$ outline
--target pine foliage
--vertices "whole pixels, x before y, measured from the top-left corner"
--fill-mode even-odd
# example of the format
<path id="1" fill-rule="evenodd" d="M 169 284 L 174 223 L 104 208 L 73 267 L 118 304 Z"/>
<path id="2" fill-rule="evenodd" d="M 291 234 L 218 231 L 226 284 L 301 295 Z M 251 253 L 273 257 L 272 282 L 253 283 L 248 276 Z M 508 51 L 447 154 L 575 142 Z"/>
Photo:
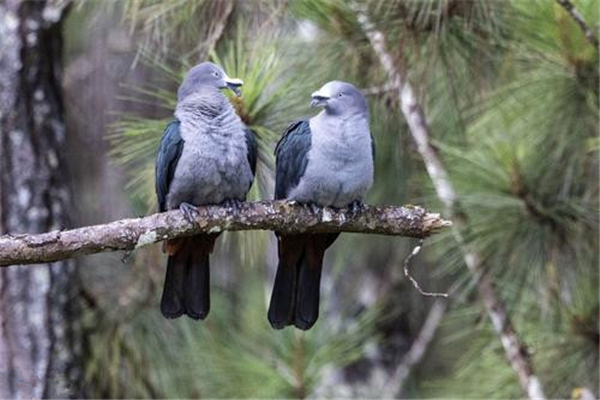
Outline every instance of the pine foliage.
<path id="1" fill-rule="evenodd" d="M 598 394 L 598 284 L 599 186 L 598 165 L 599 54 L 564 9 L 551 0 L 484 1 L 384 0 L 367 3 L 375 24 L 381 29 L 397 63 L 406 69 L 426 113 L 435 145 L 446 164 L 470 223 L 468 241 L 482 254 L 486 271 L 496 281 L 514 324 L 528 348 L 548 397 L 567 398 L 575 388 L 587 388 Z M 266 253 L 273 247 L 267 236 L 242 235 L 221 245 L 239 255 L 219 260 L 225 272 L 218 278 L 214 311 L 207 322 L 163 321 L 157 312 L 158 294 L 149 302 L 142 302 L 129 320 L 111 317 L 103 308 L 93 317 L 99 327 L 90 338 L 93 345 L 85 380 L 96 395 L 111 397 L 307 397 L 324 392 L 333 371 L 345 373 L 373 361 L 389 373 L 415 337 L 432 302 L 415 293 L 401 276 L 401 262 L 410 249 L 410 241 L 345 234 L 329 253 L 323 287 L 324 311 L 314 329 L 306 333 L 272 331 L 266 321 Z M 260 143 L 259 175 L 250 198 L 269 197 L 272 189 L 273 147 L 287 122 L 313 113 L 307 108 L 310 93 L 329 79 L 351 80 L 370 93 L 371 125 L 377 148 L 376 179 L 368 203 L 419 203 L 433 209 L 441 209 L 400 113 L 395 93 L 386 89 L 386 77 L 360 29 L 349 2 L 338 0 L 298 0 L 291 2 L 260 2 L 255 12 L 238 3 L 223 36 L 210 57 L 232 75 L 246 81 L 242 98 L 230 98 L 242 120 L 256 132 Z M 452 304 L 423 363 L 411 375 L 405 397 L 521 398 L 517 377 L 507 363 L 501 344 L 479 302 L 454 238 L 447 233 L 429 241 L 415 268 L 423 287 L 452 291 Z M 139 60 L 155 72 L 155 79 L 141 87 L 126 87 L 123 102 L 148 106 L 153 114 L 123 113 L 109 135 L 115 160 L 130 173 L 129 192 L 141 213 L 153 208 L 153 163 L 160 136 L 175 106 L 175 89 L 198 54 L 188 35 L 202 37 L 199 21 L 210 21 L 210 2 L 160 2 L 141 0 L 122 6 L 123 20 L 143 31 Z M 597 3 L 581 0 L 573 2 L 591 28 L 600 23 Z M 389 352 L 394 357 L 372 356 L 374 347 L 377 354 Z M 160 287 L 161 276 L 149 280 Z"/>

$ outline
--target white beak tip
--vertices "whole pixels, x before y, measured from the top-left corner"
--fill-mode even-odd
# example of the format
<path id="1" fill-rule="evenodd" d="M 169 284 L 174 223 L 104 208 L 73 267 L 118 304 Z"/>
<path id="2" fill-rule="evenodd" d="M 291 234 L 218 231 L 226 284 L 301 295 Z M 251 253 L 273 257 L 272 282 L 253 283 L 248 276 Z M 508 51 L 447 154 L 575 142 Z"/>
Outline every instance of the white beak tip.
<path id="1" fill-rule="evenodd" d="M 226 78 L 225 80 L 227 84 L 237 86 L 241 86 L 245 83 L 240 79 L 236 78 Z"/>

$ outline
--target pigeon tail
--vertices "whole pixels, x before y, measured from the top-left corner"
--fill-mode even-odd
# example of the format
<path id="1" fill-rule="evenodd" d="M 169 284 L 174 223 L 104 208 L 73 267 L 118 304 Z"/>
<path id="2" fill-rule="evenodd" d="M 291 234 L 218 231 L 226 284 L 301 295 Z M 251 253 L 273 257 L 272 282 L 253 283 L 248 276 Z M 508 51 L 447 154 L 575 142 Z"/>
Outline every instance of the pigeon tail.
<path id="1" fill-rule="evenodd" d="M 210 291 L 209 256 L 213 249 L 216 238 L 216 235 L 197 235 L 192 237 L 168 241 L 165 247 L 169 255 L 164 286 L 161 301 L 161 313 L 167 318 L 177 318 L 184 314 L 193 319 L 205 319 L 210 309 Z"/>

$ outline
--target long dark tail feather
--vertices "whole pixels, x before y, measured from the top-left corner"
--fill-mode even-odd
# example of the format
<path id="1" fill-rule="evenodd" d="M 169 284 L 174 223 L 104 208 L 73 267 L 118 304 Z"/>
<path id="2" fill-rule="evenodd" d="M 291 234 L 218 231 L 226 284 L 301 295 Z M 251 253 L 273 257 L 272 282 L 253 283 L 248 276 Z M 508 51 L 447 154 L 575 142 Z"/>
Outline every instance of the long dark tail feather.
<path id="1" fill-rule="evenodd" d="M 298 269 L 298 282 L 296 294 L 296 303 L 294 325 L 298 328 L 304 330 L 310 329 L 318 319 L 320 295 L 320 287 L 322 264 L 325 248 L 321 243 L 315 243 L 310 239 L 305 248 L 305 252 Z"/>
<path id="2" fill-rule="evenodd" d="M 296 302 L 294 324 L 297 328 L 304 330 L 310 329 L 318 319 L 320 298 L 320 285 L 323 261 L 324 256 L 326 249 L 332 245 L 340 234 L 338 232 L 333 234 L 324 234 L 308 235 L 301 262 L 298 267 L 298 282 L 296 292 Z"/>
<path id="3" fill-rule="evenodd" d="M 282 329 L 289 324 L 292 320 L 294 308 L 294 297 L 296 281 L 296 266 L 288 267 L 280 263 L 278 267 L 272 293 L 268 314 L 268 319 L 271 325 L 275 329 Z"/>
<path id="4" fill-rule="evenodd" d="M 212 251 L 216 235 L 198 235 L 193 237 L 182 239 L 178 242 L 168 243 L 166 247 L 172 251 L 172 255 L 168 257 L 167 269 L 161 303 L 161 312 L 167 318 L 176 318 L 184 314 L 194 319 L 205 319 L 210 309 L 210 301 L 209 256 Z"/>
<path id="5" fill-rule="evenodd" d="M 210 295 L 209 250 L 205 248 L 198 248 L 191 252 L 190 262 L 188 264 L 187 277 L 184 283 L 184 297 L 185 311 L 188 316 L 194 319 L 204 320 L 210 311 Z"/>
<path id="6" fill-rule="evenodd" d="M 183 259 L 180 255 L 177 254 L 168 258 L 165 281 L 160 305 L 163 316 L 167 318 L 175 318 L 179 317 L 185 312 L 184 305 L 184 298 L 183 285 L 185 278 L 187 264 L 187 260 Z"/>
<path id="7" fill-rule="evenodd" d="M 322 234 L 318 235 L 301 235 L 279 236 L 279 263 L 268 314 L 269 321 L 274 329 L 281 329 L 288 325 L 294 325 L 298 328 L 304 330 L 310 329 L 318 319 L 320 294 L 320 282 L 324 252 L 335 240 L 339 234 Z"/>
<path id="8" fill-rule="evenodd" d="M 268 312 L 268 319 L 271 325 L 275 329 L 283 329 L 284 327 L 293 323 L 295 308 L 295 297 L 297 282 L 297 267 L 303 252 L 304 240 L 299 235 L 294 236 L 279 236 L 278 241 L 279 261 Z"/>

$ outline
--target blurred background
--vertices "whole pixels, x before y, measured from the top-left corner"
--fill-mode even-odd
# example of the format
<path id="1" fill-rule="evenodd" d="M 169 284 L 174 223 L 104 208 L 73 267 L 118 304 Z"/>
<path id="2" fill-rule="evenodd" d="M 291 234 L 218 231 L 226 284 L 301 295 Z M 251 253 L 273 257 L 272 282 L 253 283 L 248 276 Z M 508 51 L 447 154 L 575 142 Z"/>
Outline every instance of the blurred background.
<path id="1" fill-rule="evenodd" d="M 245 82 L 243 97 L 231 99 L 243 121 L 257 132 L 260 144 L 259 172 L 250 199 L 271 198 L 273 185 L 273 147 L 289 121 L 315 114 L 309 107 L 310 93 L 332 78 L 352 82 L 367 94 L 377 152 L 375 183 L 366 201 L 371 204 L 417 204 L 438 213 L 443 210 L 400 108 L 398 96 L 358 20 L 356 3 L 365 8 L 374 26 L 381 31 L 394 64 L 410 82 L 429 122 L 431 141 L 446 166 L 468 228 L 464 240 L 481 255 L 483 273 L 490 277 L 548 398 L 598 397 L 599 308 L 598 295 L 598 135 L 599 77 L 598 49 L 557 0 L 406 0 L 355 2 L 340 0 L 212 0 L 178 1 L 135 0 L 74 2 L 62 22 L 64 111 L 67 131 L 64 156 L 72 198 L 71 226 L 84 226 L 155 212 L 154 159 L 164 127 L 173 118 L 176 90 L 187 70 L 199 61 L 212 60 Z M 449 229 L 428 239 L 411 268 L 424 290 L 452 293 L 448 301 L 420 295 L 403 275 L 402 264 L 417 240 L 344 233 L 325 256 L 320 319 L 311 331 L 272 331 L 265 316 L 276 265 L 276 246 L 272 232 L 226 233 L 215 248 L 211 282 L 213 309 L 205 322 L 163 319 L 158 309 L 166 262 L 158 244 L 131 254 L 108 253 L 78 258 L 75 320 L 82 345 L 78 352 L 78 385 L 83 396 L 97 398 L 303 398 L 307 397 L 520 398 L 525 395 L 482 302 L 454 235 Z M 593 0 L 572 1 L 596 38 L 600 4 Z M 424 352 L 410 363 L 416 345 Z"/>

